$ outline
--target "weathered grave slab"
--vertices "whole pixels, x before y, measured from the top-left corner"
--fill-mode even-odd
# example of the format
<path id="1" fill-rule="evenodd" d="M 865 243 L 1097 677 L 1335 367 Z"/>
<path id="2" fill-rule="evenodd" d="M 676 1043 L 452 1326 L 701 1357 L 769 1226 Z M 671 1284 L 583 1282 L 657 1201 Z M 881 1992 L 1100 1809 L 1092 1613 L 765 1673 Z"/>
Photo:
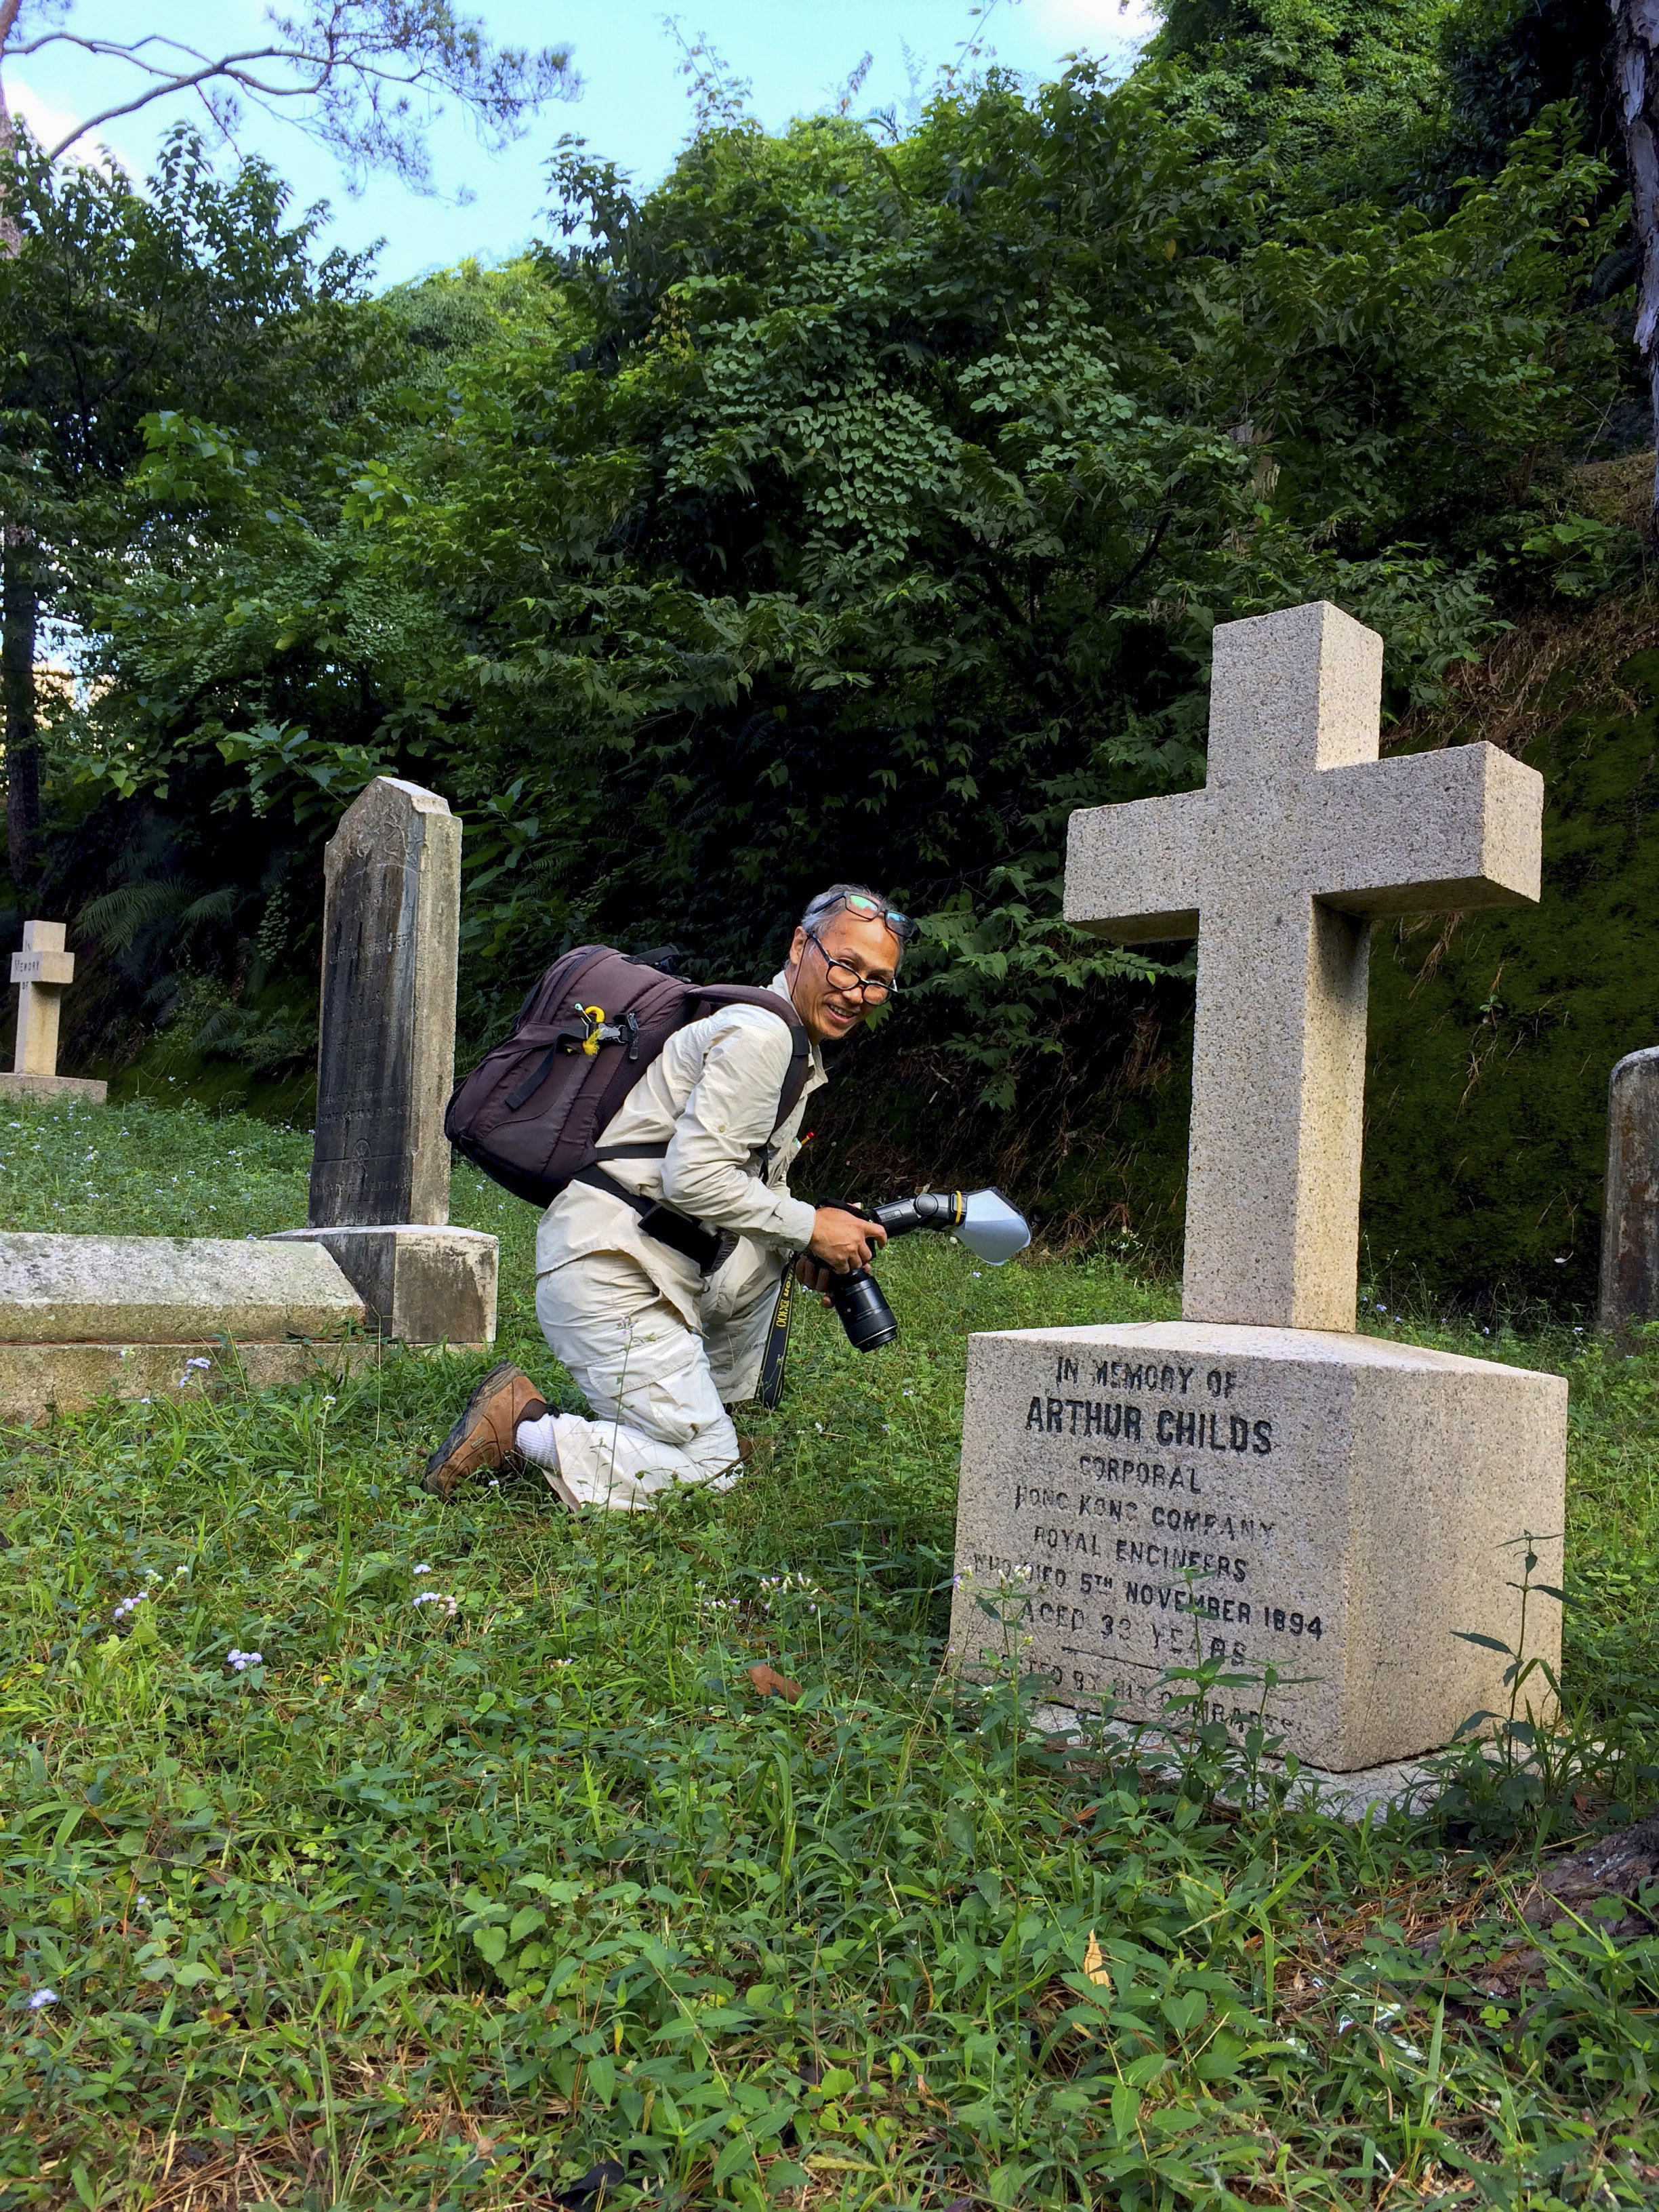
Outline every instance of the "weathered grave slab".
<path id="1" fill-rule="evenodd" d="M 1505 1654 L 1460 1641 L 1459 1632 L 1515 1642 L 1514 1540 L 1530 1530 L 1557 1583 L 1564 1510 L 1565 1385 L 1560 1379 L 1354 1336 L 1369 929 L 1376 916 L 1535 899 L 1540 867 L 1541 779 L 1489 745 L 1380 761 L 1381 639 L 1322 602 L 1216 629 L 1207 783 L 1202 791 L 1078 812 L 1070 824 L 1066 913 L 1073 923 L 1126 942 L 1200 937 L 1182 1322 L 974 1338 L 965 1422 L 954 1632 L 960 1664 L 975 1665 L 987 1648 L 980 1599 L 1011 1586 L 1008 1655 L 1048 1672 L 1072 1698 L 1116 1696 L 1146 1719 L 1161 1711 L 1160 1673 L 1213 1656 L 1247 1674 L 1276 1670 L 1269 1715 L 1296 1756 L 1333 1771 L 1366 1768 L 1440 1747 L 1474 1711 L 1504 1709 Z M 1547 1601 L 1528 1620 L 1532 1650 L 1552 1655 L 1559 1624 Z M 1241 1690 L 1214 1717 L 1240 1729 L 1254 1702 Z"/>
<path id="2" fill-rule="evenodd" d="M 329 1255 L 319 1247 L 248 1240 L 80 1236 L 9 1231 L 0 1235 L 0 1342 L 106 1341 L 169 1343 L 219 1335 L 251 1341 L 337 1335 L 362 1324 L 362 1303 Z"/>
<path id="3" fill-rule="evenodd" d="M 11 957 L 10 980 L 20 988 L 13 1072 L 0 1074 L 0 1097 L 105 1103 L 108 1087 L 101 1080 L 62 1077 L 57 1072 L 62 994 L 75 973 L 75 956 L 66 950 L 66 925 L 32 918 L 25 923 L 23 949 Z"/>
<path id="4" fill-rule="evenodd" d="M 1267 1717 L 1301 1758 L 1334 1772 L 1370 1767 L 1442 1747 L 1474 1711 L 1505 1706 L 1502 1656 L 1460 1639 L 1459 1631 L 1517 1642 L 1521 1553 L 1503 1548 L 1532 1532 L 1544 1582 L 1559 1582 L 1567 1385 L 1560 1377 L 1351 1334 L 1173 1322 L 977 1335 L 970 1344 L 951 1640 L 959 1664 L 1005 1659 L 1054 1678 L 1056 1696 L 1081 1705 L 1113 1698 L 1127 1719 L 1163 1718 L 1164 1672 L 1213 1656 L 1243 1672 L 1277 1671 Z M 1540 1601 L 1528 1614 L 1528 1649 L 1559 1662 L 1559 1607 Z M 1261 1691 L 1230 1690 L 1212 1717 L 1243 1729 L 1261 1703 Z"/>
<path id="5" fill-rule="evenodd" d="M 1603 1330 L 1622 1334 L 1634 1324 L 1659 1320 L 1659 1048 L 1646 1048 L 1625 1056 L 1614 1066 L 1609 1083 L 1608 1140 L 1601 1260 L 1599 1323 Z"/>
<path id="6" fill-rule="evenodd" d="M 494 1237 L 448 1227 L 450 1152 L 442 1120 L 453 1085 L 462 829 L 440 794 L 385 776 L 370 783 L 347 811 L 326 849 L 317 1121 L 307 1231 L 282 1232 L 282 1241 L 321 1241 L 345 1271 L 381 1333 L 407 1342 L 481 1347 L 495 1340 L 499 1251 Z"/>
<path id="7" fill-rule="evenodd" d="M 338 1375 L 376 1350 L 362 1336 L 364 1306 L 331 1256 L 322 1248 L 234 1240 L 88 1237 L 14 1232 L 0 1234 L 0 1419 L 35 1419 L 52 1408 L 71 1410 L 109 1394 L 132 1398 L 193 1387 L 230 1375 L 257 1389 L 325 1370 Z"/>

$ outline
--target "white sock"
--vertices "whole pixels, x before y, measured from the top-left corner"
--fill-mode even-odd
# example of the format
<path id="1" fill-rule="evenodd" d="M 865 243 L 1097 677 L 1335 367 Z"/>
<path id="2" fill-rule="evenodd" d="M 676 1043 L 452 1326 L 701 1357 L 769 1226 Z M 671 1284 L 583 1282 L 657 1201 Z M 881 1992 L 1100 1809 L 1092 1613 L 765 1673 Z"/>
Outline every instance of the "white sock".
<path id="1" fill-rule="evenodd" d="M 557 1471 L 559 1462 L 556 1436 L 556 1415 L 550 1412 L 538 1419 L 523 1420 L 517 1425 L 514 1439 L 517 1450 L 531 1462 L 545 1469 Z"/>

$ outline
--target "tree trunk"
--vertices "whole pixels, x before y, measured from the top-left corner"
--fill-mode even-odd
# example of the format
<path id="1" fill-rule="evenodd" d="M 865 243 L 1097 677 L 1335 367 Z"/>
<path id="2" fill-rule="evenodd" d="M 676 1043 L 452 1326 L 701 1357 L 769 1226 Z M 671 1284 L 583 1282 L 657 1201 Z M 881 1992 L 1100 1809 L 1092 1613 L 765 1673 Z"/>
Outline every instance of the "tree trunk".
<path id="1" fill-rule="evenodd" d="M 1629 163 L 1634 228 L 1640 258 L 1636 343 L 1649 380 L 1659 442 L 1659 0 L 1612 0 L 1620 108 Z M 1659 463 L 1656 459 L 1655 486 L 1650 516 L 1650 535 L 1659 541 Z"/>
<path id="2" fill-rule="evenodd" d="M 9 860 L 15 891 L 21 902 L 34 884 L 37 838 L 40 817 L 40 784 L 35 680 L 35 656 L 39 611 L 33 546 L 29 533 L 15 526 L 7 526 L 0 554 L 0 705 L 3 705 Z"/>
<path id="3" fill-rule="evenodd" d="M 21 233 L 0 185 L 0 255 L 9 258 L 16 254 L 21 247 Z M 9 161 L 15 148 L 16 133 L 3 82 L 0 78 L 0 169 Z M 20 10 L 21 0 L 0 0 L 0 64 L 3 60 Z"/>

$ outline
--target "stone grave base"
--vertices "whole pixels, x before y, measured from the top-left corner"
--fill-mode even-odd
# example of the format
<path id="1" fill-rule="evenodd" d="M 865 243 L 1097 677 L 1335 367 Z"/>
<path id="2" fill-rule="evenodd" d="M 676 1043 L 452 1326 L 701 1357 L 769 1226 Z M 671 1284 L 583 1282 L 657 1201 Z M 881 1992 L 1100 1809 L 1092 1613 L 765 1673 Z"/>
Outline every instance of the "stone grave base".
<path id="1" fill-rule="evenodd" d="M 1473 1713 L 1507 1709 L 1506 1656 L 1462 1637 L 1518 1644 L 1523 1534 L 1536 1539 L 1537 1581 L 1560 1582 L 1567 1385 L 1563 1378 L 1418 1347 L 1337 1333 L 1170 1322 L 982 1334 L 970 1339 L 951 1632 L 957 1663 L 972 1671 L 994 1662 L 1051 1676 L 1058 1699 L 1081 1706 L 1110 1697 L 1125 1719 L 1158 1723 L 1167 1674 L 1213 1658 L 1245 1680 L 1218 1686 L 1207 1717 L 1240 1730 L 1255 1717 L 1268 1668 L 1267 1725 L 1304 1763 L 1334 1775 L 1354 1775 L 1443 1747 Z M 1540 1596 L 1528 1612 L 1528 1653 L 1559 1663 L 1559 1605 Z"/>
<path id="2" fill-rule="evenodd" d="M 338 1226 L 279 1232 L 268 1242 L 319 1244 L 329 1253 L 364 1303 L 368 1327 L 401 1342 L 482 1351 L 494 1342 L 496 1330 L 499 1253 L 497 1238 L 485 1232 L 433 1224 L 397 1224 L 372 1226 Z"/>
<path id="3" fill-rule="evenodd" d="M 1443 1791 L 1442 1779 L 1419 1759 L 1389 1762 L 1346 1773 L 1303 1765 L 1287 1795 L 1291 1804 L 1313 1806 L 1350 1825 L 1361 1826 L 1369 1815 L 1383 1816 L 1395 1808 L 1421 1814 L 1431 1809 Z M 1030 1712 L 1031 1725 L 1049 1738 L 1068 1738 L 1082 1745 L 1100 1740 L 1099 1720 L 1068 1706 L 1039 1705 Z M 1139 1765 L 1162 1772 L 1178 1772 L 1179 1760 L 1168 1740 L 1151 1732 L 1142 1738 Z M 1121 1723 L 1108 1723 L 1107 1733 L 1127 1741 L 1131 1732 Z M 1271 1776 L 1282 1771 L 1282 1761 L 1263 1759 L 1262 1774 Z M 1222 1792 L 1226 1802 L 1237 1802 L 1232 1793 Z"/>
<path id="4" fill-rule="evenodd" d="M 107 1084 L 102 1080 L 61 1076 L 0 1072 L 0 1099 L 27 1100 L 38 1103 L 71 1103 L 94 1106 L 106 1103 Z"/>
<path id="5" fill-rule="evenodd" d="M 0 1344 L 0 1421 L 37 1425 L 57 1414 L 82 1410 L 105 1398 L 161 1400 L 218 1393 L 228 1388 L 255 1390 L 325 1376 L 336 1380 L 374 1363 L 382 1350 L 377 1339 L 360 1339 L 313 1343 L 298 1340 L 264 1342 Z"/>

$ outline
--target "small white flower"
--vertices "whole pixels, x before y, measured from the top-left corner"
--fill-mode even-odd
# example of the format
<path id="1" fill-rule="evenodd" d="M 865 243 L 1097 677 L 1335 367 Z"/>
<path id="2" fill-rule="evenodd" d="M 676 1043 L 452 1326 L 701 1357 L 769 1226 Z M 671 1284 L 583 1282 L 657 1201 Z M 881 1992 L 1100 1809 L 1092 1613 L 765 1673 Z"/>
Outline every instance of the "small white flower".
<path id="1" fill-rule="evenodd" d="M 204 1357 L 193 1357 L 185 1361 L 186 1370 L 209 1370 L 212 1364 L 210 1358 Z"/>
<path id="2" fill-rule="evenodd" d="M 416 1608 L 429 1604 L 441 1606 L 445 1610 L 446 1617 L 453 1618 L 458 1611 L 459 1601 L 456 1596 L 428 1589 L 417 1595 L 412 1602 Z"/>
<path id="3" fill-rule="evenodd" d="M 43 1987 L 33 1992 L 27 2000 L 27 2008 L 31 2011 L 37 2011 L 58 2002 L 58 1994 L 50 1988 Z"/>
<path id="4" fill-rule="evenodd" d="M 422 1563 L 415 1565 L 412 1570 L 413 1575 L 419 1576 L 429 1574 L 433 1570 L 428 1563 Z"/>
<path id="5" fill-rule="evenodd" d="M 324 1406 L 331 1406 L 337 1402 L 334 1395 L 325 1395 L 321 1401 Z"/>

